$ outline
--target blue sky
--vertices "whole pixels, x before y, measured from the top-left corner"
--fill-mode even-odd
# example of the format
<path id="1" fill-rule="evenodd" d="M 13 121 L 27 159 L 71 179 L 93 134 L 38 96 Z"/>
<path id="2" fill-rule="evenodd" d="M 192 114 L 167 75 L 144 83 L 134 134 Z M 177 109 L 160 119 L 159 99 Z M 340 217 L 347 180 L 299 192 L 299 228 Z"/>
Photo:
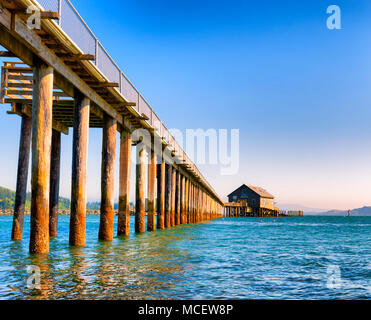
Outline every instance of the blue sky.
<path id="1" fill-rule="evenodd" d="M 223 198 L 242 183 L 261 185 L 275 195 L 279 204 L 293 203 L 311 207 L 348 209 L 371 204 L 371 61 L 370 56 L 371 4 L 368 0 L 346 1 L 160 1 L 108 1 L 80 0 L 72 2 L 107 50 L 126 74 L 146 98 L 168 128 L 215 128 L 240 128 L 240 170 L 237 176 L 220 176 L 218 166 L 200 166 L 201 171 Z M 20 119 L 5 115 L 5 105 L 0 112 L 0 135 L 3 148 L 6 152 L 0 160 L 0 184 L 15 189 L 17 153 Z M 89 147 L 88 198 L 99 199 L 101 136 L 99 130 L 91 130 Z M 71 135 L 63 138 L 61 194 L 65 196 L 70 194 Z M 330 30 L 326 28 L 327 6 L 338 4 L 342 11 L 342 30 Z"/>

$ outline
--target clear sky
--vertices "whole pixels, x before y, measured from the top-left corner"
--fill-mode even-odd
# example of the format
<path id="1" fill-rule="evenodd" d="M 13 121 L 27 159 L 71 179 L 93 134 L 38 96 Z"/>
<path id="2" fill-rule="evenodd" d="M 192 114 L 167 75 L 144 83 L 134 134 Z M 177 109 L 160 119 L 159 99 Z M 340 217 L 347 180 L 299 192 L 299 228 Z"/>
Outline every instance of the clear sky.
<path id="1" fill-rule="evenodd" d="M 215 128 L 240 128 L 240 171 L 236 176 L 220 176 L 218 166 L 200 166 L 201 171 L 222 198 L 243 183 L 260 185 L 275 195 L 279 204 L 298 204 L 309 207 L 347 209 L 371 204 L 371 4 L 370 0 L 242 1 L 201 1 L 189 0 L 167 1 L 137 0 L 115 1 L 81 0 L 72 2 L 117 63 L 150 103 L 168 128 Z M 7 106 L 0 106 L 0 139 L 3 151 L 0 160 L 0 185 L 15 189 L 20 118 L 4 114 Z M 100 130 L 90 130 L 88 180 L 88 199 L 99 199 L 101 139 Z M 72 135 L 63 138 L 61 192 L 63 196 L 70 197 L 71 145 Z M 334 4 L 339 5 L 342 11 L 342 30 L 330 30 L 326 28 L 327 7 Z"/>

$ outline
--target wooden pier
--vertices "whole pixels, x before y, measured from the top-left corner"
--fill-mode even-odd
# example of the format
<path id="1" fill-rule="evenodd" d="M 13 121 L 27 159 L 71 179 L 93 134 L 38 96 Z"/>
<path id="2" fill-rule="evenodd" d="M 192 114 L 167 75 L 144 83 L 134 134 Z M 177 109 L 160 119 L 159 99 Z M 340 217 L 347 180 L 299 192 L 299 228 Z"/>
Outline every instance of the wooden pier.
<path id="1" fill-rule="evenodd" d="M 236 203 L 224 203 L 223 216 L 226 217 L 301 217 L 304 215 L 303 211 L 287 211 L 275 209 L 274 210 L 266 208 L 253 208 L 248 205 L 249 204 L 236 202 Z"/>
<path id="2" fill-rule="evenodd" d="M 148 178 L 148 212 L 147 231 L 173 227 L 181 224 L 196 223 L 221 217 L 223 213 L 223 202 L 175 140 L 150 106 L 117 66 L 68 0 L 51 0 L 39 2 L 32 0 L 0 0 L 0 43 L 7 51 L 0 52 L 1 57 L 16 57 L 20 62 L 5 62 L 1 71 L 1 102 L 10 104 L 11 108 L 8 113 L 20 116 L 22 122 L 17 179 L 17 187 L 12 235 L 12 239 L 21 240 L 22 236 L 29 156 L 32 147 L 31 183 L 32 187 L 30 253 L 41 254 L 49 252 L 49 238 L 57 235 L 60 168 L 60 134 L 69 134 L 69 129 L 73 128 L 70 229 L 69 242 L 71 246 L 84 246 L 86 235 L 86 192 L 87 152 L 89 137 L 89 128 L 102 128 L 103 134 L 101 178 L 101 198 L 99 240 L 113 241 L 114 161 L 119 160 L 119 202 L 117 235 L 129 236 L 129 200 L 131 159 L 132 147 L 137 155 L 136 172 L 135 231 L 139 233 L 145 232 L 145 185 Z M 27 26 L 27 9 L 30 5 L 40 10 L 41 24 L 39 29 Z M 143 128 L 149 133 L 149 141 L 134 133 Z M 120 133 L 120 153 L 116 155 L 116 131 Z M 145 154 L 149 154 L 148 173 L 146 177 Z M 69 34 L 70 24 L 78 33 Z M 61 6 L 70 8 L 63 11 Z"/>
<path id="3" fill-rule="evenodd" d="M 226 217 L 276 217 L 281 216 L 279 210 L 273 210 L 266 208 L 253 208 L 244 203 L 240 203 L 236 202 L 237 203 L 225 203 L 224 206 L 223 215 Z"/>

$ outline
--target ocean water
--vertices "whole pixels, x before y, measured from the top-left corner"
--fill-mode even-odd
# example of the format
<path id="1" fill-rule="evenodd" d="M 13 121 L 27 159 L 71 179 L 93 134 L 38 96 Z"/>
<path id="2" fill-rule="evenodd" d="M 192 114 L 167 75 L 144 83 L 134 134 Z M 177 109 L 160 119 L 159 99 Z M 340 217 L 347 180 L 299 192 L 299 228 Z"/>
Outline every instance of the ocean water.
<path id="1" fill-rule="evenodd" d="M 50 254 L 43 256 L 33 256 L 28 253 L 29 231 L 29 217 L 25 217 L 24 238 L 23 242 L 10 242 L 12 216 L 0 216 L 0 299 L 371 299 L 371 217 L 318 217 L 284 218 L 224 218 L 196 225 L 183 225 L 171 229 L 136 235 L 132 233 L 128 239 L 115 237 L 112 243 L 97 241 L 99 216 L 89 216 L 87 220 L 87 246 L 83 248 L 70 248 L 68 244 L 69 217 L 61 216 L 59 222 L 59 237 L 50 241 Z M 27 280 L 31 274 L 27 273 L 28 266 L 36 266 L 40 268 L 41 289 L 27 288 Z"/>

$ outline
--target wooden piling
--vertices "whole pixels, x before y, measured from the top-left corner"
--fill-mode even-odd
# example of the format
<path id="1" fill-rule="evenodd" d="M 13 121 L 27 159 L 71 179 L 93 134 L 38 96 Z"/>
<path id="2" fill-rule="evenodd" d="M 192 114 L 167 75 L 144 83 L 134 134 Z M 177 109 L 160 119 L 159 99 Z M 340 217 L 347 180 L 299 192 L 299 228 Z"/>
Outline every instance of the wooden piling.
<path id="1" fill-rule="evenodd" d="M 189 183 L 189 223 L 193 224 L 193 184 L 191 180 Z"/>
<path id="2" fill-rule="evenodd" d="M 211 220 L 209 213 L 209 198 L 208 194 L 205 193 L 205 220 Z"/>
<path id="3" fill-rule="evenodd" d="M 180 181 L 181 179 L 179 171 L 177 171 L 176 174 L 176 182 L 175 201 L 175 225 L 180 225 L 181 223 L 181 211 L 180 204 L 181 188 Z"/>
<path id="4" fill-rule="evenodd" d="M 137 148 L 141 148 L 135 152 L 137 152 L 136 175 L 136 193 L 135 220 L 135 233 L 145 233 L 145 200 L 144 196 L 145 180 L 145 147 L 137 145 Z"/>
<path id="5" fill-rule="evenodd" d="M 201 222 L 201 191 L 199 187 L 197 189 L 197 199 L 196 197 L 197 205 L 197 214 L 196 218 L 197 223 Z"/>
<path id="6" fill-rule="evenodd" d="M 132 143 L 131 134 L 122 128 L 120 136 L 120 163 L 119 168 L 119 194 L 118 217 L 118 227 L 117 232 L 118 236 L 129 236 L 130 232 L 130 203 L 129 199 L 130 187 L 131 165 L 131 153 Z"/>
<path id="7" fill-rule="evenodd" d="M 114 200 L 114 176 L 115 162 L 116 140 L 117 123 L 115 119 L 105 113 L 103 119 L 102 156 L 101 179 L 101 197 L 100 216 L 99 239 L 103 241 L 113 241 Z"/>
<path id="8" fill-rule="evenodd" d="M 156 213 L 155 196 L 156 173 L 156 156 L 155 152 L 152 148 L 149 152 L 148 173 L 148 196 L 147 219 L 147 230 L 150 231 L 155 231 L 156 229 L 156 224 L 155 217 Z"/>
<path id="9" fill-rule="evenodd" d="M 177 172 L 175 168 L 173 168 L 172 171 L 171 190 L 171 227 L 174 227 L 175 225 L 175 213 L 176 195 L 176 176 Z"/>
<path id="10" fill-rule="evenodd" d="M 197 205 L 196 198 L 196 187 L 194 184 L 192 187 L 192 223 L 195 224 L 196 222 L 196 203 Z"/>
<path id="11" fill-rule="evenodd" d="M 86 190 L 87 168 L 88 141 L 89 131 L 90 100 L 80 93 L 79 91 L 75 90 L 74 99 L 74 118 L 73 139 L 72 162 L 71 208 L 70 213 L 70 225 L 69 244 L 72 246 L 76 246 L 80 247 L 85 246 L 86 240 Z"/>
<path id="12" fill-rule="evenodd" d="M 200 193 L 200 220 L 201 222 L 205 220 L 203 220 L 204 218 L 204 214 L 203 209 L 204 211 L 204 204 L 203 191 L 201 188 Z"/>
<path id="13" fill-rule="evenodd" d="M 171 225 L 171 194 L 172 170 L 172 166 L 168 164 L 166 164 L 165 175 L 165 227 L 170 229 Z"/>
<path id="14" fill-rule="evenodd" d="M 189 180 L 187 177 L 185 180 L 185 223 L 188 224 L 189 222 Z"/>
<path id="15" fill-rule="evenodd" d="M 181 180 L 181 203 L 180 207 L 181 211 L 180 217 L 181 215 L 181 224 L 185 224 L 186 222 L 185 198 L 185 177 L 186 176 L 182 175 Z"/>
<path id="16" fill-rule="evenodd" d="M 59 196 L 60 174 L 60 163 L 61 141 L 61 134 L 59 131 L 53 130 L 52 133 L 51 157 L 50 180 L 50 194 L 49 229 L 49 233 L 50 237 L 56 237 L 58 233 L 58 212 Z"/>
<path id="17" fill-rule="evenodd" d="M 157 165 L 157 225 L 158 229 L 164 229 L 165 227 L 165 172 L 166 168 L 165 163 L 162 159 L 161 163 Z"/>
<path id="18" fill-rule="evenodd" d="M 206 200 L 205 193 L 203 190 L 202 195 L 202 221 L 206 221 L 207 220 L 206 215 Z"/>
<path id="19" fill-rule="evenodd" d="M 20 138 L 19 151 L 18 161 L 17 180 L 14 211 L 13 220 L 11 239 L 17 241 L 22 240 L 23 234 L 23 224 L 25 207 L 27 187 L 28 170 L 29 166 L 29 161 L 31 138 L 32 119 L 24 115 L 22 117 Z"/>
<path id="20" fill-rule="evenodd" d="M 199 187 L 197 186 L 196 185 L 195 201 L 195 223 L 199 223 L 199 203 L 200 205 L 199 198 Z"/>
<path id="21" fill-rule="evenodd" d="M 32 115 L 32 164 L 31 183 L 32 187 L 31 206 L 31 228 L 29 249 L 31 254 L 43 254 L 49 252 L 49 203 L 50 181 L 50 161 L 52 129 L 53 86 L 53 68 L 49 67 L 39 60 L 35 58 L 33 72 L 33 92 Z"/>

